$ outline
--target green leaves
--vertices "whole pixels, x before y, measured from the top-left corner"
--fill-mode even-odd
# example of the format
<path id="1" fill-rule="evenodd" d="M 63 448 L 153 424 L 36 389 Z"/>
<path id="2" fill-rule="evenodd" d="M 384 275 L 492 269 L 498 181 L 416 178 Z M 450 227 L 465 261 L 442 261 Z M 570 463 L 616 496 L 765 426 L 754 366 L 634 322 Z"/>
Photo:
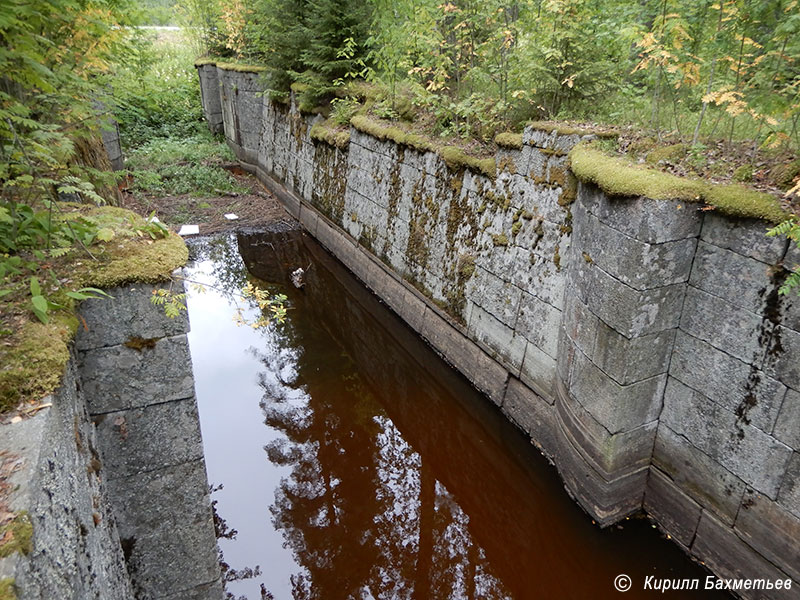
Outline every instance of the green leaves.
<path id="1" fill-rule="evenodd" d="M 30 277 L 30 288 L 32 309 L 35 315 L 42 323 L 47 324 L 49 320 L 49 310 L 52 308 L 56 308 L 58 306 L 49 302 L 42 293 L 41 287 L 37 277 Z"/>

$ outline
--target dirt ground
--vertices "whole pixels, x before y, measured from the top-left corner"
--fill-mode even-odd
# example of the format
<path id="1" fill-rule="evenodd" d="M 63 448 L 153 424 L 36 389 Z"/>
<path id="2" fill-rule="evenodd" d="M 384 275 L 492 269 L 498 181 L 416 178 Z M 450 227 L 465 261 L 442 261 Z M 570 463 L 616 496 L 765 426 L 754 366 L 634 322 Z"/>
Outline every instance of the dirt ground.
<path id="1" fill-rule="evenodd" d="M 274 195 L 254 177 L 235 165 L 224 166 L 236 179 L 239 185 L 250 190 L 246 193 L 237 194 L 231 193 L 213 197 L 193 197 L 188 194 L 173 196 L 136 195 L 129 191 L 123 189 L 123 198 L 121 206 L 145 216 L 150 215 L 153 210 L 158 218 L 176 232 L 185 224 L 194 224 L 199 226 L 199 236 L 239 230 L 256 230 L 281 221 L 290 222 L 294 221 Z M 239 219 L 229 221 L 224 215 L 230 213 L 235 214 Z"/>

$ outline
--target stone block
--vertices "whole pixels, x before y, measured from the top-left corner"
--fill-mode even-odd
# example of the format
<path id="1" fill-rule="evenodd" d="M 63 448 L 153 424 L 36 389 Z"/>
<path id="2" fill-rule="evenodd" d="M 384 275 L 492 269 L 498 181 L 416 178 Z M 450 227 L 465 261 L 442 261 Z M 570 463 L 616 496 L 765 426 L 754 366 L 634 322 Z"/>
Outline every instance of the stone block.
<path id="1" fill-rule="evenodd" d="M 768 433 L 772 432 L 774 427 L 786 393 L 786 387 L 778 381 L 745 363 L 682 331 L 677 331 L 675 348 L 670 365 L 670 375 L 682 383 L 738 415 L 745 421 Z"/>
<path id="2" fill-rule="evenodd" d="M 766 289 L 771 285 L 769 271 L 769 266 L 759 261 L 701 241 L 698 245 L 690 281 L 691 285 L 723 299 L 735 306 L 760 316 L 764 309 Z"/>
<path id="3" fill-rule="evenodd" d="M 557 377 L 559 382 L 563 383 L 565 387 L 569 388 L 570 386 L 572 371 L 576 352 L 576 348 L 567 335 L 563 323 L 559 333 L 559 353 L 557 359 Z M 548 399 L 550 402 L 552 399 Z"/>
<path id="4" fill-rule="evenodd" d="M 689 285 L 687 291 L 680 323 L 681 329 L 748 364 L 759 366 L 765 354 L 765 348 L 759 343 L 759 337 L 762 331 L 763 320 L 760 316 L 737 307 L 726 301 Z"/>
<path id="5" fill-rule="evenodd" d="M 194 395 L 194 384 L 188 343 L 185 335 L 159 339 L 152 348 L 143 347 L 139 350 L 122 345 L 92 350 L 81 353 L 79 364 L 87 406 L 91 415 L 147 406 L 151 404 L 189 398 Z"/>
<path id="6" fill-rule="evenodd" d="M 644 500 L 644 510 L 657 521 L 660 528 L 686 549 L 690 546 L 695 534 L 701 514 L 702 508 L 686 494 L 668 477 L 658 469 L 651 468 L 647 483 Z"/>
<path id="7" fill-rule="evenodd" d="M 129 570 L 135 574 L 133 578 L 138 597 L 157 597 L 166 596 L 219 580 L 220 568 L 217 559 L 216 543 L 204 463 L 200 460 L 129 477 L 109 480 L 108 489 L 113 502 L 115 518 L 123 548 L 127 549 Z"/>
<path id="8" fill-rule="evenodd" d="M 515 328 L 515 333 L 524 337 L 554 359 L 557 354 L 558 332 L 562 318 L 562 311 L 526 292 L 522 292 L 518 316 Z"/>
<path id="9" fill-rule="evenodd" d="M 584 355 L 579 352 L 575 358 L 571 383 L 570 393 L 590 414 L 612 434 L 633 430 L 658 418 L 667 375 L 656 376 L 627 386 L 620 385 L 599 369 Z"/>
<path id="10" fill-rule="evenodd" d="M 693 445 L 755 489 L 772 498 L 776 498 L 782 477 L 792 452 L 789 447 L 757 428 L 737 419 L 735 414 L 670 377 L 664 396 L 664 406 L 661 418 L 663 424 L 684 437 Z"/>
<path id="11" fill-rule="evenodd" d="M 618 383 L 622 385 L 629 385 L 665 373 L 669 364 L 675 337 L 675 330 L 669 330 L 630 339 L 622 335 L 598 319 L 594 353 L 590 356 L 594 364 Z"/>
<path id="12" fill-rule="evenodd" d="M 555 397 L 555 388 L 557 381 L 557 361 L 530 342 L 525 347 L 524 357 L 520 371 L 519 376 L 523 383 L 532 389 L 543 398 L 552 403 Z"/>
<path id="13" fill-rule="evenodd" d="M 791 388 L 800 389 L 800 343 L 800 332 L 780 326 L 776 330 L 774 335 L 779 337 L 780 342 L 777 346 L 779 349 L 775 350 L 767 357 L 765 370 Z M 776 347 L 774 340 L 772 348 Z"/>
<path id="14" fill-rule="evenodd" d="M 783 295 L 779 297 L 779 313 L 781 316 L 781 324 L 790 329 L 800 332 L 800 297 L 796 294 L 791 294 L 787 295 Z"/>
<path id="15" fill-rule="evenodd" d="M 675 328 L 680 320 L 685 288 L 685 284 L 676 284 L 645 291 L 639 291 L 614 278 L 595 265 L 587 265 L 580 265 L 579 285 L 584 287 L 585 302 L 591 311 L 608 325 L 627 337 L 637 337 Z"/>
<path id="16" fill-rule="evenodd" d="M 476 353 L 480 351 L 477 346 L 458 330 L 446 319 L 437 314 L 435 310 L 429 309 L 425 313 L 421 335 L 453 366 L 468 377 L 473 373 L 475 367 Z"/>
<path id="17" fill-rule="evenodd" d="M 189 330 L 188 314 L 184 311 L 175 318 L 166 317 L 163 309 L 152 304 L 150 300 L 155 289 L 171 287 L 174 293 L 183 292 L 183 284 L 179 281 L 172 284 L 157 285 L 141 284 L 107 290 L 112 297 L 84 300 L 80 306 L 80 313 L 84 320 L 86 327 L 80 327 L 75 342 L 77 350 L 82 350 L 119 345 L 129 341 L 133 338 L 156 339 L 183 334 Z M 107 323 L 114 323 L 115 327 L 111 330 L 107 327 Z"/>
<path id="18" fill-rule="evenodd" d="M 567 432 L 559 426 L 559 447 L 555 457 L 556 466 L 568 492 L 596 521 L 602 527 L 608 526 L 641 509 L 648 470 L 646 468 L 611 481 L 606 480 L 585 461 Z"/>
<path id="19" fill-rule="evenodd" d="M 612 480 L 649 466 L 658 422 L 656 420 L 629 431 L 612 434 L 577 402 L 571 398 L 569 393 L 560 385 L 556 403 L 557 414 L 563 428 L 568 431 L 582 457 L 605 479 Z"/>
<path id="20" fill-rule="evenodd" d="M 496 405 L 500 406 L 504 399 L 507 382 L 509 378 L 509 374 L 505 367 L 483 351 L 478 351 L 475 357 L 475 371 L 470 378 L 475 387 L 493 401 Z"/>
<path id="21" fill-rule="evenodd" d="M 684 282 L 688 280 L 695 251 L 696 238 L 688 238 L 656 244 L 644 242 L 624 234 L 603 223 L 595 216 L 587 213 L 586 221 L 576 228 L 577 236 L 575 242 L 585 260 L 590 260 L 609 274 L 637 290 L 646 290 Z"/>
<path id="22" fill-rule="evenodd" d="M 304 203 L 300 208 L 300 214 L 298 219 L 303 226 L 312 236 L 316 237 L 317 234 L 318 216 L 317 212 Z"/>
<path id="23" fill-rule="evenodd" d="M 795 452 L 792 457 L 786 470 L 781 487 L 778 498 L 780 504 L 794 515 L 800 518 L 800 453 Z"/>
<path id="24" fill-rule="evenodd" d="M 208 584 L 204 584 L 166 596 L 159 596 L 158 600 L 218 600 L 224 597 L 223 585 L 221 580 L 217 580 Z"/>
<path id="25" fill-rule="evenodd" d="M 735 531 L 746 543 L 782 570 L 787 573 L 796 581 L 800 582 L 800 522 L 800 518 L 788 512 L 775 502 L 758 493 L 746 492 L 735 523 Z"/>
<path id="26" fill-rule="evenodd" d="M 105 476 L 110 478 L 127 476 L 204 458 L 197 407 L 195 397 L 116 412 L 101 414 L 94 418 Z"/>
<path id="27" fill-rule="evenodd" d="M 405 295 L 403 297 L 403 304 L 401 310 L 398 314 L 411 328 L 418 332 L 422 332 L 424 322 L 427 317 L 427 313 L 430 309 L 426 306 L 426 301 L 422 299 L 416 290 L 407 288 Z"/>
<path id="28" fill-rule="evenodd" d="M 745 488 L 744 482 L 706 454 L 699 450 L 683 437 L 672 430 L 662 421 L 659 425 L 653 455 L 653 466 L 661 470 L 684 492 L 700 505 L 711 511 L 719 518 L 732 526 Z"/>
<path id="29" fill-rule="evenodd" d="M 719 577 L 726 579 L 752 579 L 785 580 L 789 577 L 751 548 L 725 524 L 721 522 L 705 511 L 701 517 L 691 552 Z M 789 590 L 773 590 L 768 597 L 763 591 L 742 591 L 744 598 L 760 599 L 764 598 L 794 600 L 800 599 L 800 590 L 795 582 Z"/>
<path id="30" fill-rule="evenodd" d="M 765 235 L 767 228 L 763 220 L 755 219 L 741 219 L 708 212 L 704 216 L 702 229 L 700 237 L 704 241 L 771 265 L 777 263 L 783 256 L 785 241 L 779 237 L 770 238 Z"/>
<path id="31" fill-rule="evenodd" d="M 644 242 L 656 244 L 699 236 L 702 222 L 701 217 L 692 203 L 647 199 L 649 198 L 609 197 L 593 184 L 579 183 L 578 201 L 583 203 L 587 210 L 605 224 L 629 236 Z"/>
<path id="32" fill-rule="evenodd" d="M 557 449 L 557 442 L 555 436 L 557 430 L 554 418 L 554 407 L 514 377 L 510 377 L 501 409 L 509 418 L 530 435 L 533 442 L 546 456 L 553 457 Z"/>
<path id="33" fill-rule="evenodd" d="M 586 355 L 590 357 L 595 357 L 598 331 L 602 323 L 576 295 L 568 294 L 565 298 L 565 309 L 563 313 L 563 322 L 566 336 Z"/>
<path id="34" fill-rule="evenodd" d="M 527 344 L 527 340 L 481 307 L 476 305 L 472 309 L 470 313 L 470 320 L 467 326 L 467 333 L 473 340 L 485 346 L 493 357 L 502 362 L 514 374 L 518 374 L 523 362 Z"/>

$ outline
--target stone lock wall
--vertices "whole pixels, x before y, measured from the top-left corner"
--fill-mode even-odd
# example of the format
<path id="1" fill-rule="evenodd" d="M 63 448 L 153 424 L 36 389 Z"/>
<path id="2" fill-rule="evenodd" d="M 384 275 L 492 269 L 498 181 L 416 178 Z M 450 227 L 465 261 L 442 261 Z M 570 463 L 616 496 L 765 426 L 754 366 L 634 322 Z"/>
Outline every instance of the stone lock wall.
<path id="1" fill-rule="evenodd" d="M 14 461 L 11 509 L 28 512 L 33 526 L 32 550 L 26 557 L 16 554 L 0 562 L 0 576 L 14 578 L 17 597 L 23 600 L 64 598 L 162 600 L 219 600 L 223 594 L 187 338 L 188 318 L 169 319 L 149 301 L 154 286 L 138 285 L 108 290 L 113 299 L 86 300 L 80 308 L 83 322 L 61 387 L 34 417 L 0 427 L 4 451 L 1 461 Z"/>
<path id="2" fill-rule="evenodd" d="M 526 129 L 521 149 L 500 149 L 495 157 L 496 177 L 448 166 L 440 156 L 376 138 L 351 127 L 349 145 L 343 150 L 309 136 L 316 118 L 257 95 L 257 76 L 217 68 L 225 134 L 242 165 L 259 175 L 309 231 L 523 430 L 556 465 L 570 494 L 603 526 L 643 509 L 684 548 L 721 576 L 793 579 L 795 586 L 774 596 L 800 598 L 800 483 L 800 302 L 776 295 L 784 273 L 779 264 L 800 262 L 786 242 L 764 237 L 766 224 L 697 210 L 697 205 L 640 198 L 609 198 L 594 185 L 578 182 L 569 170 L 567 154 L 582 135 Z M 206 67 L 199 72 L 205 87 L 213 76 Z"/>

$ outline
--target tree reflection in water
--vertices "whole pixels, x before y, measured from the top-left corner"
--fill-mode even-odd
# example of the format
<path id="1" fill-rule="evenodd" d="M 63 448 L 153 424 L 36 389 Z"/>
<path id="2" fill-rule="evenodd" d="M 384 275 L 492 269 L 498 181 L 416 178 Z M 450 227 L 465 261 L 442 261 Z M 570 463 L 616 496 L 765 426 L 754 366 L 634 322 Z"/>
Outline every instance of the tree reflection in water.
<path id="1" fill-rule="evenodd" d="M 396 319 L 316 244 L 295 230 L 208 245 L 216 263 L 199 270 L 230 292 L 256 277 L 271 292 L 288 294 L 286 323 L 228 341 L 203 341 L 204 364 L 198 375 L 209 391 L 197 390 L 200 402 L 207 392 L 210 404 L 222 398 L 229 409 L 213 406 L 208 413 L 221 433 L 206 452 L 221 452 L 213 462 L 225 486 L 225 501 L 240 508 L 231 515 L 220 501 L 220 511 L 241 533 L 234 546 L 224 545 L 241 561 L 260 564 L 276 598 L 314 599 L 579 598 L 616 598 L 612 583 L 616 574 L 697 577 L 704 575 L 673 545 L 657 537 L 647 523 L 632 521 L 622 529 L 599 531 L 566 495 L 556 474 L 533 450 L 528 439 Z M 192 317 L 193 327 L 209 319 L 208 335 L 220 335 L 221 306 L 209 303 L 215 315 Z M 289 274 L 300 265 L 306 270 L 306 286 L 300 291 L 288 284 Z M 237 582 L 238 594 L 246 589 L 255 600 L 259 591 L 249 582 Z M 633 588 L 627 596 L 642 598 L 643 590 Z M 237 491 L 231 494 L 228 482 L 236 482 Z M 259 532 L 244 541 L 247 531 Z"/>
<path id="2" fill-rule="evenodd" d="M 267 425 L 283 434 L 265 448 L 270 462 L 292 468 L 290 476 L 282 478 L 270 510 L 275 528 L 280 529 L 302 570 L 291 577 L 293 597 L 299 600 L 345 598 L 505 598 L 500 581 L 492 575 L 484 553 L 470 536 L 468 517 L 390 419 L 375 394 L 376 387 L 388 402 L 393 393 L 421 395 L 409 378 L 408 365 L 400 364 L 386 345 L 393 342 L 379 332 L 363 330 L 369 318 L 349 297 L 328 298 L 324 292 L 331 290 L 320 267 L 310 269 L 304 292 L 291 292 L 290 303 L 298 308 L 297 319 L 291 311 L 287 323 L 265 334 L 270 340 L 256 353 L 264 368 L 258 377 L 265 394 L 261 403 Z M 313 257 L 308 257 L 297 238 L 288 238 L 259 248 L 258 257 L 242 248 L 249 270 L 259 277 L 264 263 L 280 264 L 286 274 L 299 263 L 317 265 Z M 378 387 L 365 382 L 364 364 L 357 364 L 349 349 L 357 346 L 382 353 L 394 365 L 384 365 L 384 372 L 400 375 L 400 382 Z M 368 346 L 358 335 L 374 336 Z M 336 301 L 348 305 L 337 308 Z"/>

